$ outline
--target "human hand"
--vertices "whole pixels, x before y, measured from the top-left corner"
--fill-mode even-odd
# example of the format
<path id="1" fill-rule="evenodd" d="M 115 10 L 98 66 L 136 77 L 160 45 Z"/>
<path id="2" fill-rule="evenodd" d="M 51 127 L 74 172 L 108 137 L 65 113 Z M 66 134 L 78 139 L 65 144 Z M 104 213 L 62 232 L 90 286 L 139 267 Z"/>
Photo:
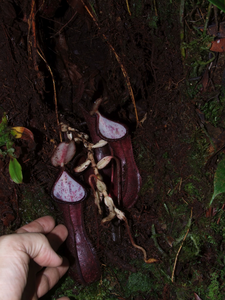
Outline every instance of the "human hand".
<path id="1" fill-rule="evenodd" d="M 64 241 L 67 238 L 68 232 L 64 225 L 59 225 L 55 227 L 55 222 L 53 218 L 49 216 L 45 216 L 34 221 L 18 229 L 15 234 L 0 236 L 0 300 L 35 300 L 42 296 L 50 290 L 66 272 L 69 267 L 68 261 L 59 256 L 55 252 Z M 59 300 L 70 300 L 66 296 Z"/>

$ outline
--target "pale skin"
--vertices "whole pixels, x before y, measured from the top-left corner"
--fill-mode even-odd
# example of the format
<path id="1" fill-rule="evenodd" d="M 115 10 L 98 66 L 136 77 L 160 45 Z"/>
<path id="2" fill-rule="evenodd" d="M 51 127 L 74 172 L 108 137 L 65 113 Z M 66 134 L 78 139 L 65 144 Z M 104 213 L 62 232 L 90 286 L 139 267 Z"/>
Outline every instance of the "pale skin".
<path id="1" fill-rule="evenodd" d="M 61 257 L 55 252 L 66 239 L 68 232 L 64 225 L 59 225 L 55 226 L 55 222 L 53 218 L 49 216 L 44 216 L 18 229 L 15 234 L 0 236 L 0 300 L 36 300 L 48 292 L 68 270 L 69 266 L 67 259 Z M 69 297 L 63 297 L 59 300 L 69 300 Z"/>

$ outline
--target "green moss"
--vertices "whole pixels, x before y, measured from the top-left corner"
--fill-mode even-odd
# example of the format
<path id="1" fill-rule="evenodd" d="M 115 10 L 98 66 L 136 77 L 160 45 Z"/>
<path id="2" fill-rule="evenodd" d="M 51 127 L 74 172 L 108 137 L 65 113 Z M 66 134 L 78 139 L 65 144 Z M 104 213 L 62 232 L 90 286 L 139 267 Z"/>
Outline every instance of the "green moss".
<path id="1" fill-rule="evenodd" d="M 40 217 L 48 215 L 52 216 L 55 218 L 58 214 L 53 205 L 50 196 L 46 194 L 46 193 L 42 188 L 38 187 L 33 188 L 29 188 L 29 186 L 25 186 L 23 191 L 22 192 L 22 196 L 19 200 L 19 206 L 20 216 L 22 220 L 22 225 L 26 224 Z"/>
<path id="2" fill-rule="evenodd" d="M 153 16 L 148 15 L 147 19 L 148 23 L 148 26 L 153 29 L 157 29 L 158 25 L 158 16 L 152 15 Z"/>
<path id="3" fill-rule="evenodd" d="M 64 278 L 60 280 L 58 284 L 44 297 L 43 296 L 43 300 L 50 300 L 48 299 L 55 300 L 64 296 L 70 297 L 71 300 L 75 299 L 78 300 L 114 300 L 118 299 L 112 294 L 112 292 L 113 288 L 114 290 L 115 282 L 109 277 L 103 278 L 103 279 L 88 286 L 85 286 L 79 285 L 73 281 L 70 277 L 64 277 Z"/>
<path id="4" fill-rule="evenodd" d="M 142 261 L 137 260 L 135 261 L 129 262 L 134 265 L 137 270 L 136 274 L 116 268 L 111 268 L 110 266 L 106 266 L 103 271 L 102 278 L 99 282 L 96 282 L 88 286 L 82 286 L 77 284 L 69 276 L 64 276 L 54 288 L 46 295 L 41 300 L 54 300 L 64 296 L 70 297 L 71 300 L 116 300 L 119 298 L 134 299 L 135 296 L 142 295 L 148 295 L 155 296 L 158 300 L 158 294 L 162 294 L 161 287 L 161 281 L 168 283 L 170 279 L 165 274 L 163 270 L 164 266 L 162 266 L 162 269 L 153 264 L 147 264 Z"/>
<path id="5" fill-rule="evenodd" d="M 154 180 L 152 176 L 153 175 L 148 175 L 148 176 L 141 188 L 140 195 L 145 195 L 146 192 L 152 190 L 154 186 Z"/>
<path id="6" fill-rule="evenodd" d="M 202 166 L 205 164 L 208 157 L 208 154 L 209 142 L 205 133 L 202 129 L 198 127 L 195 131 L 194 130 L 191 137 L 187 142 L 189 143 L 191 147 L 191 151 L 189 155 L 189 166 L 193 169 L 193 173 L 196 178 L 197 178 L 201 171 Z"/>
<path id="7" fill-rule="evenodd" d="M 211 282 L 208 288 L 208 297 L 210 300 L 214 300 L 215 299 L 220 300 L 224 299 L 224 295 L 221 294 L 220 289 L 219 276 L 221 275 L 217 272 L 213 272 L 211 275 Z"/>
<path id="8" fill-rule="evenodd" d="M 42 300 L 50 300 L 48 299 L 54 300 L 59 299 L 57 298 L 65 296 L 70 297 L 70 300 L 76 299 L 75 298 L 75 292 L 74 288 L 75 284 L 73 280 L 69 277 L 68 276 L 64 276 L 57 284 L 52 290 L 43 297 L 42 296 Z"/>
<path id="9" fill-rule="evenodd" d="M 210 101 L 207 102 L 202 108 L 202 110 L 205 116 L 206 120 L 210 122 L 213 126 L 217 127 L 220 120 L 220 117 L 224 109 L 225 103 L 225 98 L 222 98 L 222 96 L 220 101 L 219 102 L 217 97 L 216 97 Z"/>
<path id="10" fill-rule="evenodd" d="M 186 184 L 185 183 L 184 190 L 189 194 L 187 195 L 193 196 L 197 198 L 201 197 L 200 196 L 200 194 L 198 190 L 195 186 L 193 182 L 191 182 Z"/>
<path id="11" fill-rule="evenodd" d="M 153 282 L 147 274 L 144 274 L 140 272 L 136 272 L 138 273 L 133 273 L 129 276 L 128 281 L 126 288 L 126 297 L 138 295 L 141 292 L 146 293 L 150 292 L 153 286 Z"/>
<path id="12" fill-rule="evenodd" d="M 155 164 L 153 155 L 149 149 L 144 144 L 140 143 L 134 145 L 137 147 L 137 148 L 135 152 L 136 160 L 138 167 L 140 170 L 142 169 L 148 173 L 147 177 L 143 179 L 140 195 L 144 195 L 145 193 L 150 191 L 153 189 L 154 185 L 154 181 L 152 173 L 153 168 Z"/>
<path id="13" fill-rule="evenodd" d="M 138 17 L 142 16 L 142 12 L 144 4 L 144 1 L 140 0 L 134 0 L 136 1 L 132 1 L 131 6 L 132 15 L 136 16 L 134 17 Z"/>
<path id="14" fill-rule="evenodd" d="M 80 290 L 78 295 L 75 298 L 75 299 L 80 300 L 90 300 L 94 299 L 99 300 L 107 300 L 116 299 L 116 297 L 112 295 L 110 295 L 112 290 L 113 286 L 111 286 L 111 282 L 106 278 L 104 278 L 104 279 L 96 283 L 94 283 L 89 286 L 85 287 L 85 288 Z"/>

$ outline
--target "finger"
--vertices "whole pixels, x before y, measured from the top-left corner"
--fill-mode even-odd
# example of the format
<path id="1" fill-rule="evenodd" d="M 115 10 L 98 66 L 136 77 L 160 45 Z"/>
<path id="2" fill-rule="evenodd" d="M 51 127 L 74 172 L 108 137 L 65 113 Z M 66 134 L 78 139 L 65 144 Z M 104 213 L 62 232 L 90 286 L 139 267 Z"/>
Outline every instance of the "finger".
<path id="1" fill-rule="evenodd" d="M 68 232 L 67 228 L 63 225 L 58 225 L 47 235 L 46 236 L 53 250 L 56 252 L 62 243 L 66 240 L 68 233 Z M 33 263 L 33 265 L 32 269 L 34 270 L 35 274 L 41 270 L 43 268 L 37 264 Z"/>
<path id="2" fill-rule="evenodd" d="M 46 235 L 47 239 L 48 239 L 51 246 L 55 251 L 57 251 L 59 247 L 66 239 L 68 235 L 68 231 L 66 227 L 64 225 L 60 224 L 61 225 L 56 226 L 50 233 Z"/>
<path id="3" fill-rule="evenodd" d="M 21 253 L 21 258 L 27 263 L 31 257 L 38 265 L 39 265 L 43 267 L 56 267 L 61 265 L 62 263 L 62 258 L 56 254 L 56 252 L 52 249 L 50 244 L 46 236 L 40 233 L 20 233 L 18 234 L 14 234 L 15 238 L 13 240 L 14 249 L 15 248 Z"/>
<path id="4" fill-rule="evenodd" d="M 16 229 L 16 233 L 35 232 L 39 232 L 45 234 L 51 232 L 55 226 L 55 222 L 52 216 L 45 216 L 40 218 L 39 218 L 34 221 L 30 223 L 25 225 L 17 230 Z"/>
<path id="5" fill-rule="evenodd" d="M 37 276 L 37 292 L 38 298 L 43 296 L 45 294 L 58 282 L 61 277 L 65 274 L 69 267 L 69 263 L 67 259 L 65 258 L 64 257 L 63 262 L 59 267 L 53 268 L 47 268 L 39 273 Z"/>

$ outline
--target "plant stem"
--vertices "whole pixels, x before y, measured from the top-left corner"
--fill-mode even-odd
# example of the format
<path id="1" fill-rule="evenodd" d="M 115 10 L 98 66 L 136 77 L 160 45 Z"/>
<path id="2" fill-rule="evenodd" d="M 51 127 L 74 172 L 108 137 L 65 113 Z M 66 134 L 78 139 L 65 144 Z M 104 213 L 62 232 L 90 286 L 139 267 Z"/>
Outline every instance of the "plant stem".
<path id="1" fill-rule="evenodd" d="M 207 17 L 206 15 L 206 20 L 204 26 L 203 35 L 205 35 L 207 30 L 209 19 L 211 12 L 212 5 L 213 4 L 209 3 Z"/>

